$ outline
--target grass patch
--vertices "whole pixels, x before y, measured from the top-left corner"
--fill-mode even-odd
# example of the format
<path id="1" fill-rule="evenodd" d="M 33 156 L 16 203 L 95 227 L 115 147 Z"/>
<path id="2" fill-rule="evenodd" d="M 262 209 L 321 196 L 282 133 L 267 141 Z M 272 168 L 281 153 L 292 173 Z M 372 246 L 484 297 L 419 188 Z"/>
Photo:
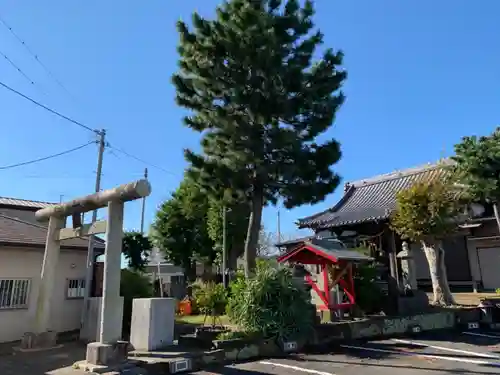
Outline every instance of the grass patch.
<path id="1" fill-rule="evenodd" d="M 179 323 L 189 324 L 204 325 L 204 320 L 206 325 L 211 325 L 212 323 L 212 319 L 210 316 L 206 317 L 206 322 L 205 320 L 205 315 L 178 315 L 180 316 L 176 316 L 175 321 Z M 227 325 L 231 325 L 228 316 L 224 315 L 217 318 L 216 323 L 217 324 Z"/>

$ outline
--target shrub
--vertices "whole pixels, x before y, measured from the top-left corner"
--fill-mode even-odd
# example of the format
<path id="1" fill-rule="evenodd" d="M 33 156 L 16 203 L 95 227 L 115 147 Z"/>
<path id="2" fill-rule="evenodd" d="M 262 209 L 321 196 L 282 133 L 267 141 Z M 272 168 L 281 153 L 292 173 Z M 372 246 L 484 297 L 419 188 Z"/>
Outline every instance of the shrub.
<path id="1" fill-rule="evenodd" d="M 130 333 L 131 320 L 132 314 L 132 306 L 134 298 L 147 298 L 152 297 L 153 291 L 153 286 L 148 277 L 140 272 L 127 269 L 123 269 L 121 272 L 121 279 L 120 292 L 124 299 L 123 322 L 123 330 L 126 335 Z"/>
<path id="2" fill-rule="evenodd" d="M 228 310 L 231 320 L 247 333 L 258 334 L 264 337 L 280 340 L 297 339 L 312 334 L 315 315 L 315 309 L 310 300 L 310 294 L 294 280 L 290 269 L 284 268 L 261 267 L 257 268 L 255 277 L 249 280 L 236 279 L 231 285 L 231 294 Z"/>
<path id="3" fill-rule="evenodd" d="M 227 293 L 222 284 L 217 284 L 213 282 L 203 283 L 196 282 L 192 286 L 192 290 L 193 296 L 197 310 L 204 315 L 217 316 L 223 315 L 225 311 L 227 300 Z"/>
<path id="4" fill-rule="evenodd" d="M 246 280 L 243 271 L 239 270 L 229 284 L 229 294 L 226 306 L 226 313 L 231 320 L 235 320 L 235 313 L 237 308 L 241 302 L 240 300 L 242 299 L 245 291 L 246 285 Z"/>
<path id="5" fill-rule="evenodd" d="M 356 297 L 356 302 L 360 309 L 367 314 L 380 312 L 386 304 L 386 297 L 376 282 L 377 280 L 377 269 L 375 265 L 371 264 L 363 265 L 365 264 L 357 266 L 353 276 L 354 280 L 355 293 Z"/>

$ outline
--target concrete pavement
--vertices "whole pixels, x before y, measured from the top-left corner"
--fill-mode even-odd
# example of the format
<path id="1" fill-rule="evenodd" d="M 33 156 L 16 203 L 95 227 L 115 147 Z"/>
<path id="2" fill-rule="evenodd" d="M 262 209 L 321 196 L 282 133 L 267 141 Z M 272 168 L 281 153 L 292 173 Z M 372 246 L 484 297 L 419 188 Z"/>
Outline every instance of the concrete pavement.
<path id="1" fill-rule="evenodd" d="M 448 333 L 438 333 L 421 335 L 413 339 L 397 339 L 363 342 L 355 342 L 333 348 L 327 352 L 300 355 L 279 359 L 263 360 L 197 372 L 196 375 L 220 374 L 225 375 L 256 375 L 260 374 L 295 375 L 410 375 L 481 374 L 500 374 L 500 333 L 483 332 Z"/>

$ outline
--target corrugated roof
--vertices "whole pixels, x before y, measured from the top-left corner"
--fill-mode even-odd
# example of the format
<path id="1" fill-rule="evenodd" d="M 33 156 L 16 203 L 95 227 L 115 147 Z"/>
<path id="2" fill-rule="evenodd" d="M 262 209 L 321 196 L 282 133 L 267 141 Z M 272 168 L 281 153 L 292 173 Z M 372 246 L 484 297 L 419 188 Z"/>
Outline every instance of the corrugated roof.
<path id="1" fill-rule="evenodd" d="M 36 201 L 5 197 L 0 197 L 0 242 L 5 243 L 23 245 L 31 245 L 44 246 L 46 241 L 47 227 L 47 223 L 41 223 L 36 220 L 35 216 L 35 212 L 39 209 L 54 205 L 54 203 Z M 83 249 L 88 248 L 88 239 L 77 238 L 61 241 L 61 247 L 77 247 Z M 104 249 L 104 241 L 96 236 L 96 248 Z"/>
<path id="2" fill-rule="evenodd" d="M 44 202 L 13 198 L 5 197 L 0 197 L 0 205 L 16 206 L 37 209 L 44 208 L 53 205 L 55 205 L 55 203 Z"/>
<path id="3" fill-rule="evenodd" d="M 306 243 L 334 258 L 339 260 L 362 261 L 370 261 L 374 259 L 358 252 L 351 250 L 346 249 L 344 245 L 340 241 L 336 240 L 326 239 L 312 239 L 311 241 Z"/>
<path id="4" fill-rule="evenodd" d="M 388 219 L 395 208 L 396 204 L 396 194 L 401 191 L 410 187 L 417 182 L 426 180 L 430 180 L 443 175 L 445 172 L 443 166 L 452 163 L 446 160 L 435 164 L 430 164 L 423 166 L 390 173 L 363 180 L 353 182 L 347 185 L 347 191 L 339 202 L 333 207 L 327 210 L 306 218 L 300 219 L 298 223 L 299 227 L 326 228 L 330 228 L 361 223 Z"/>
<path id="5" fill-rule="evenodd" d="M 6 243 L 16 245 L 35 245 L 44 246 L 46 241 L 47 227 L 40 224 L 36 224 L 16 218 L 4 215 L 0 213 L 0 243 Z M 77 247 L 85 250 L 88 246 L 88 240 L 77 238 L 61 241 L 61 247 Z M 101 239 L 96 242 L 96 248 L 105 248 Z"/>

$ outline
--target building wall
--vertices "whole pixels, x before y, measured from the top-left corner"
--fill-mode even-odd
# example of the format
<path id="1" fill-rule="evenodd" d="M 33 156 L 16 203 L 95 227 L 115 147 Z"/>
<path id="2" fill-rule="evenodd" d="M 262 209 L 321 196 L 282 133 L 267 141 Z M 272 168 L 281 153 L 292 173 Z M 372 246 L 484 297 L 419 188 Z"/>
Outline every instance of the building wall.
<path id="1" fill-rule="evenodd" d="M 478 281 L 480 288 L 487 291 L 494 291 L 500 287 L 500 272 L 498 272 L 500 265 L 500 240 L 499 231 L 495 220 L 483 221 L 481 226 L 473 229 L 471 234 L 468 238 L 469 255 L 471 264 L 471 270 L 474 280 Z"/>
<path id="2" fill-rule="evenodd" d="M 0 308 L 0 342 L 18 341 L 24 333 L 32 330 L 35 316 L 43 257 L 43 249 L 0 247 L 0 280 L 13 279 L 29 279 L 27 306 L 22 308 Z M 83 302 L 82 298 L 67 298 L 69 280 L 85 280 L 86 251 L 62 250 L 59 259 L 51 306 L 51 329 L 61 332 L 79 329 L 81 313 Z"/>
<path id="3" fill-rule="evenodd" d="M 466 238 L 463 236 L 454 236 L 443 241 L 443 247 L 445 251 L 445 262 L 448 279 L 451 283 L 472 282 L 471 268 L 469 260 L 469 250 L 467 246 Z M 429 268 L 426 256 L 420 244 L 414 242 L 411 246 L 415 259 L 415 264 L 417 276 L 417 280 L 430 280 Z"/>

